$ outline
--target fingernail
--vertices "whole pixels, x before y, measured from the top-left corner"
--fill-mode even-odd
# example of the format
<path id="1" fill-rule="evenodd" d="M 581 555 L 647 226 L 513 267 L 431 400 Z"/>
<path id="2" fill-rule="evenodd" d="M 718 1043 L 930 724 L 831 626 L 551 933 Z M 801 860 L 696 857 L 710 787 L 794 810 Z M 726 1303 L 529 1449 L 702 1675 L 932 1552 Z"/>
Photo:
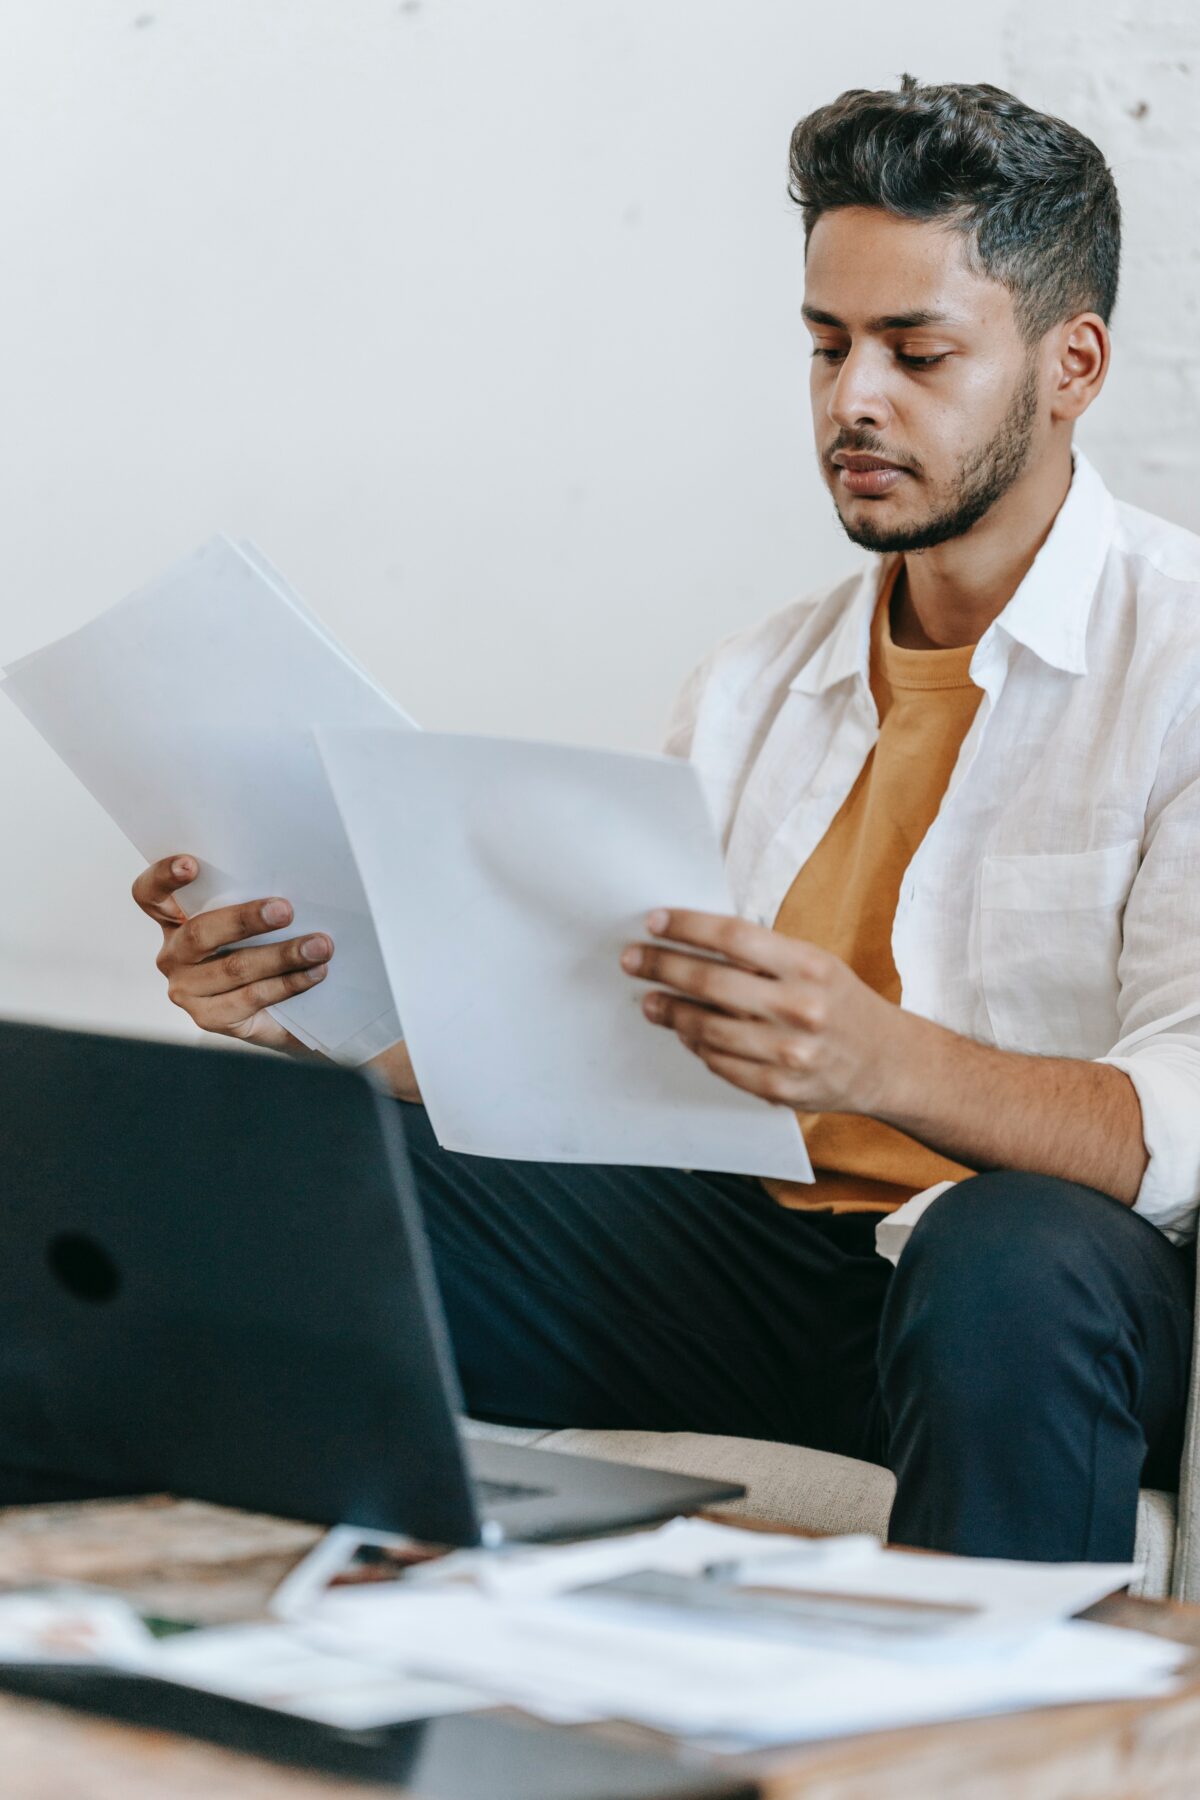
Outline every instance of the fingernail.
<path id="1" fill-rule="evenodd" d="M 194 873 L 194 865 L 189 857 L 181 857 L 174 860 L 171 866 L 171 871 L 174 876 L 181 879 L 189 877 Z"/>
<path id="2" fill-rule="evenodd" d="M 639 949 L 633 946 L 629 946 L 622 953 L 620 959 L 622 967 L 629 972 L 636 972 L 641 964 L 641 953 Z"/>
<path id="3" fill-rule="evenodd" d="M 291 916 L 291 907 L 284 899 L 271 899 L 264 904 L 262 910 L 262 917 L 265 923 L 274 926 L 287 923 Z"/>
<path id="4" fill-rule="evenodd" d="M 311 983 L 315 983 L 324 979 L 328 971 L 327 965 L 323 965 L 310 971 L 308 977 Z"/>
<path id="5" fill-rule="evenodd" d="M 328 958 L 331 948 L 327 939 L 318 935 L 305 940 L 300 947 L 300 953 L 307 960 L 314 962 L 323 962 Z"/>
<path id="6" fill-rule="evenodd" d="M 658 994 L 652 994 L 645 997 L 643 1004 L 643 1009 L 646 1016 L 653 1021 L 660 1021 L 664 1015 L 665 1007 L 663 997 Z"/>
<path id="7" fill-rule="evenodd" d="M 647 920 L 647 929 L 653 933 L 658 934 L 664 933 L 667 929 L 669 924 L 669 915 L 666 910 L 658 909 L 649 914 Z"/>

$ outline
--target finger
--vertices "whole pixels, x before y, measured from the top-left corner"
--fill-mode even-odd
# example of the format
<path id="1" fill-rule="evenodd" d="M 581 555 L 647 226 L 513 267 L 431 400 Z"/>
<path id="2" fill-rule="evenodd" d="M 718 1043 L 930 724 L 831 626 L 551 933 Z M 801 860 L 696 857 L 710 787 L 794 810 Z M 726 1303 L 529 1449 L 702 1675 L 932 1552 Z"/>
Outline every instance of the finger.
<path id="1" fill-rule="evenodd" d="M 809 1068 L 814 1044 L 781 1027 L 754 1019 L 734 1018 L 669 996 L 653 994 L 645 997 L 642 1008 L 651 1021 L 674 1030 L 686 1047 L 701 1055 L 711 1052 L 729 1054 L 745 1060 L 802 1072 Z"/>
<path id="2" fill-rule="evenodd" d="M 328 962 L 335 948 L 327 934 L 317 933 L 305 937 L 267 946 L 236 949 L 215 955 L 199 963 L 184 963 L 174 973 L 174 985 L 180 994 L 203 998 L 224 994 L 292 971 L 308 969 Z"/>
<path id="3" fill-rule="evenodd" d="M 621 966 L 630 974 L 676 990 L 708 1005 L 757 1017 L 769 1017 L 779 996 L 780 983 L 718 961 L 656 946 L 630 946 L 622 953 Z"/>
<path id="4" fill-rule="evenodd" d="M 745 968 L 772 975 L 799 974 L 819 975 L 823 953 L 816 947 L 736 917 L 679 909 L 659 909 L 648 915 L 647 928 L 652 937 L 667 939 L 718 955 Z"/>
<path id="5" fill-rule="evenodd" d="M 325 978 L 329 965 L 323 964 L 311 969 L 293 971 L 278 977 L 255 982 L 234 991 L 204 999 L 190 999 L 184 1007 L 202 1028 L 214 1031 L 228 1031 L 268 1007 L 276 1005 L 315 986 Z"/>
<path id="6" fill-rule="evenodd" d="M 164 927 L 180 925 L 187 917 L 174 897 L 176 892 L 194 880 L 199 872 L 199 864 L 195 858 L 184 854 L 156 861 L 141 872 L 131 887 L 133 898 L 140 908 Z"/>
<path id="7" fill-rule="evenodd" d="M 714 1051 L 698 1053 L 710 1071 L 737 1087 L 772 1103 L 794 1108 L 806 1106 L 803 1088 L 799 1079 L 783 1070 L 736 1056 Z"/>
<path id="8" fill-rule="evenodd" d="M 220 908 L 196 915 L 177 934 L 171 945 L 171 958 L 177 962 L 198 962 L 231 944 L 288 925 L 293 918 L 293 909 L 287 900 L 276 897 Z"/>

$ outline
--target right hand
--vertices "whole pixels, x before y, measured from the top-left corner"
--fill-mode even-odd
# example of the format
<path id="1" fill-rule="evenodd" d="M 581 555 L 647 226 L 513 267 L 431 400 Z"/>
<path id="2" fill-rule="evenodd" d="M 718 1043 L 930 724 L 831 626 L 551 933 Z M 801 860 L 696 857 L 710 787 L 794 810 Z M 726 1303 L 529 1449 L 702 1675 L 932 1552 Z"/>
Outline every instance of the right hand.
<path id="1" fill-rule="evenodd" d="M 304 1046 L 265 1010 L 325 979 L 334 946 L 327 933 L 308 934 L 304 938 L 241 949 L 228 949 L 240 941 L 290 924 L 294 912 L 288 900 L 270 897 L 187 917 L 174 896 L 197 877 L 200 866 L 194 857 L 178 854 L 147 867 L 133 884 L 133 897 L 141 909 L 161 927 L 164 939 L 156 964 L 168 981 L 168 996 L 202 1029 L 277 1050 L 303 1054 Z"/>

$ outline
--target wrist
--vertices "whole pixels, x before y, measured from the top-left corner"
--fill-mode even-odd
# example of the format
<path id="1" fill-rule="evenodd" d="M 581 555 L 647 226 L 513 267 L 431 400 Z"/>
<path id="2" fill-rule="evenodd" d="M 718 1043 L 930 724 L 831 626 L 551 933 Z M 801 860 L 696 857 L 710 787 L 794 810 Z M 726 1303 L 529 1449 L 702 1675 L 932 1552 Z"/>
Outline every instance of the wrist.
<path id="1" fill-rule="evenodd" d="M 938 1081 L 936 1070 L 939 1028 L 896 1005 L 884 1002 L 879 1019 L 873 1022 L 872 1049 L 865 1086 L 865 1103 L 857 1109 L 869 1116 L 904 1129 L 901 1120 L 914 1120 L 921 1109 L 922 1096 L 928 1097 L 930 1086 Z"/>

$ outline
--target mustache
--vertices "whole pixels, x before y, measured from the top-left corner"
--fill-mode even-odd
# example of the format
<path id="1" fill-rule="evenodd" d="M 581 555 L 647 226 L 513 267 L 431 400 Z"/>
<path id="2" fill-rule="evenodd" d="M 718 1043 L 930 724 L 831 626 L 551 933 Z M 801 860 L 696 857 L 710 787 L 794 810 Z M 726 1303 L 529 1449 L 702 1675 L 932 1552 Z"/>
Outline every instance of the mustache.
<path id="1" fill-rule="evenodd" d="M 843 428 L 822 453 L 822 459 L 826 466 L 832 466 L 832 459 L 837 453 L 846 452 L 875 456 L 919 476 L 924 472 L 921 463 L 912 457 L 894 453 L 880 437 L 868 430 Z"/>

